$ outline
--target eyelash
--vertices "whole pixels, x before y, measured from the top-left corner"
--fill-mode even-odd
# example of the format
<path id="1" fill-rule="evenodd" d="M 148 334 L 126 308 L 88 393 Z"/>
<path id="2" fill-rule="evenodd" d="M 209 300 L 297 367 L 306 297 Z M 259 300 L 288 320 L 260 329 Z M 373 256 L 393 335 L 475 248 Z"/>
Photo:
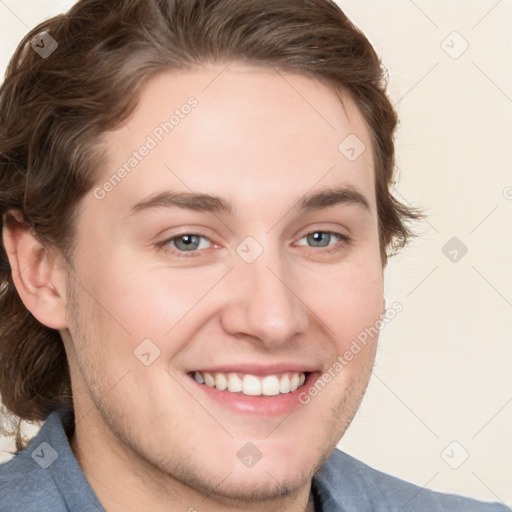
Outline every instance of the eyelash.
<path id="1" fill-rule="evenodd" d="M 211 241 L 207 236 L 200 233 L 189 232 L 185 232 L 180 234 L 156 243 L 155 246 L 160 250 L 164 250 L 165 252 L 169 252 L 178 257 L 186 257 L 184 258 L 198 257 L 203 250 L 199 249 L 196 249 L 192 251 L 181 251 L 170 248 L 169 243 L 182 237 L 188 235 L 195 236 L 206 239 L 211 242 Z M 310 235 L 317 233 L 322 233 L 339 237 L 340 240 L 334 245 L 329 248 L 317 248 L 321 250 L 316 252 L 327 254 L 333 254 L 342 250 L 346 244 L 350 243 L 351 239 L 347 236 L 339 232 L 324 230 L 315 230 L 305 234 L 300 240 L 304 239 Z M 308 247 L 314 250 L 316 247 Z"/>

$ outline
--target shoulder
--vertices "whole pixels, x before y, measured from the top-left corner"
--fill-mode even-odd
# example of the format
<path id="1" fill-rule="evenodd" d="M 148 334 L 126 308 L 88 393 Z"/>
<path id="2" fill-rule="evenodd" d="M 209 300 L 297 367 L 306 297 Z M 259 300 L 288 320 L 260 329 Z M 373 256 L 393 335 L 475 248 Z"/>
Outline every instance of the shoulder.
<path id="1" fill-rule="evenodd" d="M 55 512 L 67 510 L 57 486 L 52 478 L 51 473 L 47 471 L 36 462 L 36 446 L 33 439 L 26 449 L 14 455 L 12 459 L 0 466 L 0 511 L 5 512 L 13 512 L 22 510 L 26 512 Z"/>
<path id="2" fill-rule="evenodd" d="M 315 483 L 317 492 L 324 505 L 324 510 L 328 511 L 341 509 L 347 512 L 361 512 L 365 511 L 380 512 L 485 512 L 510 512 L 509 508 L 501 504 L 483 502 L 456 495 L 437 492 L 412 484 L 374 469 L 343 452 L 335 449 L 326 462 L 315 476 Z"/>
<path id="3" fill-rule="evenodd" d="M 64 424 L 68 425 L 69 411 L 59 410 L 50 414 L 38 432 L 25 449 L 16 454 L 11 460 L 0 466 L 0 512 L 65 512 L 78 510 L 82 512 L 104 512 L 104 509 L 93 492 L 75 457 L 69 444 Z"/>

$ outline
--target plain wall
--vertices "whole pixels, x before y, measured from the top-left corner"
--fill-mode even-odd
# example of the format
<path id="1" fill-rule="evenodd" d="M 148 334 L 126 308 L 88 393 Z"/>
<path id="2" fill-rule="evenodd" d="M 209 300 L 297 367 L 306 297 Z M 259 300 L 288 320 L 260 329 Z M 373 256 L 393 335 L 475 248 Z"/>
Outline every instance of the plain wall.
<path id="1" fill-rule="evenodd" d="M 420 236 L 401 254 L 391 259 L 386 272 L 386 297 L 388 305 L 399 302 L 404 309 L 383 329 L 373 377 L 358 415 L 338 446 L 372 466 L 422 486 L 512 504 L 512 284 L 512 172 L 510 153 L 512 134 L 512 1 L 472 0 L 446 2 L 442 0 L 344 0 L 338 2 L 347 14 L 369 37 L 390 73 L 389 93 L 397 105 L 401 121 L 397 139 L 398 164 L 401 178 L 395 192 L 401 200 L 423 208 L 429 218 L 417 226 Z M 4 69 L 18 41 L 36 22 L 67 9 L 73 1 L 7 0 L 0 3 L 0 70 Z M 8 460 L 9 454 L 1 453 L 0 460 Z"/>

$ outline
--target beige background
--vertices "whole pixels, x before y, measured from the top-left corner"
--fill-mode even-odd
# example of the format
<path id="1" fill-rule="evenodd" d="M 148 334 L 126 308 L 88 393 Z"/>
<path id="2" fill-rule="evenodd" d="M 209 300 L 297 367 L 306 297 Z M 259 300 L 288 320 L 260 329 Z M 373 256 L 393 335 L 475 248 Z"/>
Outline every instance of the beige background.
<path id="1" fill-rule="evenodd" d="M 510 153 L 512 134 L 512 0 L 469 0 L 448 2 L 441 0 L 344 0 L 338 2 L 353 21 L 368 35 L 390 72 L 390 94 L 398 106 L 402 124 L 397 140 L 401 178 L 396 194 L 404 200 L 425 209 L 429 216 L 419 227 L 422 235 L 405 253 L 391 260 L 386 277 L 388 305 L 399 300 L 404 310 L 383 330 L 374 374 L 362 407 L 339 447 L 376 468 L 424 486 L 512 504 L 512 290 L 512 171 Z M 73 1 L 4 0 L 0 2 L 0 67 L 3 71 L 18 40 L 40 20 L 68 8 Z M 456 263 L 443 254 L 443 246 L 455 236 L 460 248 L 449 246 L 445 251 Z M 469 249 L 461 258 L 461 242 Z M 8 460 L 9 454 L 1 452 L 0 460 Z"/>

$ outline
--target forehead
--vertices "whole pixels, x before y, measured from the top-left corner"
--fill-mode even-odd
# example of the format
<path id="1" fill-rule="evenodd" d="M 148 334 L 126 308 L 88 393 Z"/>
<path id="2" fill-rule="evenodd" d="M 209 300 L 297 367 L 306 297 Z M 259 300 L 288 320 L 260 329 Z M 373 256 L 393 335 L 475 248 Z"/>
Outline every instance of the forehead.
<path id="1" fill-rule="evenodd" d="M 121 127 L 106 134 L 103 139 L 107 148 L 107 159 L 99 183 L 104 183 L 123 166 L 123 180 L 116 180 L 115 189 L 106 198 L 111 206 L 124 211 L 142 198 L 168 189 L 206 193 L 224 196 L 241 208 L 250 201 L 261 204 L 281 198 L 284 203 L 287 197 L 301 197 L 309 190 L 334 186 L 350 186 L 365 194 L 370 204 L 374 204 L 373 165 L 370 136 L 360 112 L 348 96 L 338 94 L 321 82 L 301 75 L 282 72 L 274 69 L 237 64 L 219 64 L 184 72 L 159 74 L 147 82 L 140 94 L 137 108 Z M 133 155 L 145 146 L 150 147 L 143 157 Z"/>

